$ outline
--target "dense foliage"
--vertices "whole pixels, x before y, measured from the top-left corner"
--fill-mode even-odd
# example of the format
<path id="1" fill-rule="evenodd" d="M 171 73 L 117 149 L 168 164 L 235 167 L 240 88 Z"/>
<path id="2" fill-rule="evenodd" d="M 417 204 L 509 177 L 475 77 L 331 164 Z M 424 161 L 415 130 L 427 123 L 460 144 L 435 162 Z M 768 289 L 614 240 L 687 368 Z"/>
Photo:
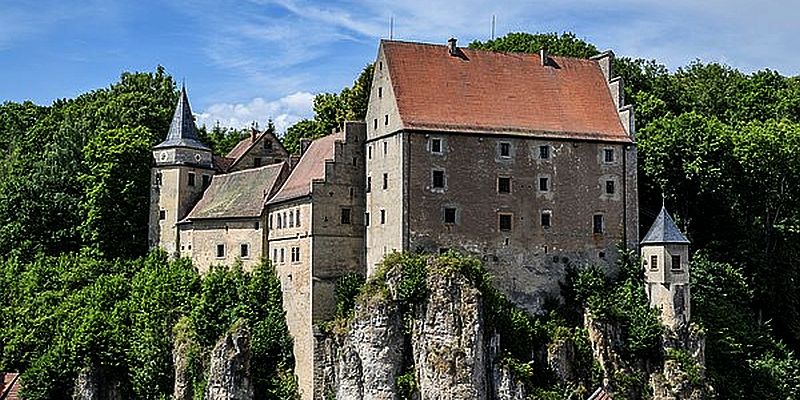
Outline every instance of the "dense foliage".
<path id="1" fill-rule="evenodd" d="M 282 399 L 291 397 L 296 389 L 291 372 L 292 365 L 291 342 L 284 318 L 279 283 L 269 263 L 260 264 L 251 274 L 237 268 L 215 268 L 203 279 L 187 260 L 168 261 L 163 253 L 154 252 L 146 257 L 130 261 L 105 261 L 86 254 L 67 254 L 56 257 L 42 255 L 29 262 L 11 258 L 0 264 L 0 301 L 0 370 L 23 370 L 24 396 L 29 399 L 69 399 L 77 373 L 88 369 L 106 385 L 116 387 L 125 398 L 151 399 L 168 398 L 173 391 L 175 374 L 172 355 L 176 334 L 189 335 L 197 345 L 196 362 L 197 391 L 202 393 L 204 366 L 208 350 L 238 319 L 249 325 L 251 331 L 253 381 L 258 398 Z M 187 321 L 183 329 L 173 329 L 181 318 Z"/>

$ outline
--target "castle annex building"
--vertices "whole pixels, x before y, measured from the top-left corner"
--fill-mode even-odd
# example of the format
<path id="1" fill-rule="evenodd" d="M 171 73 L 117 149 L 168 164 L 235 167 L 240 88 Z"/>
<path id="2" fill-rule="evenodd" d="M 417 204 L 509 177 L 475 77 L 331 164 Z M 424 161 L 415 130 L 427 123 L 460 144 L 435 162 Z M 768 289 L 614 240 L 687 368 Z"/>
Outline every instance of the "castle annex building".
<path id="1" fill-rule="evenodd" d="M 611 51 L 587 60 L 535 54 L 500 53 L 459 48 L 453 38 L 446 46 L 381 40 L 376 61 L 366 120 L 349 122 L 328 136 L 302 143 L 301 155 L 290 155 L 270 132 L 254 132 L 227 155 L 214 155 L 198 138 L 185 90 L 181 96 L 166 140 L 155 147 L 150 216 L 150 243 L 174 255 L 190 258 L 202 272 L 215 264 L 228 265 L 240 260 L 246 268 L 268 257 L 280 276 L 289 329 L 293 336 L 297 375 L 303 399 L 324 397 L 315 385 L 315 325 L 333 317 L 336 281 L 349 272 L 371 275 L 384 255 L 394 251 L 428 252 L 459 251 L 479 256 L 494 275 L 497 286 L 515 302 L 533 312 L 540 310 L 545 295 L 557 294 L 568 263 L 614 262 L 619 242 L 638 247 L 638 224 L 635 133 L 632 108 L 624 105 L 621 79 L 613 77 Z M 666 298 L 675 289 L 652 287 L 653 296 Z"/>

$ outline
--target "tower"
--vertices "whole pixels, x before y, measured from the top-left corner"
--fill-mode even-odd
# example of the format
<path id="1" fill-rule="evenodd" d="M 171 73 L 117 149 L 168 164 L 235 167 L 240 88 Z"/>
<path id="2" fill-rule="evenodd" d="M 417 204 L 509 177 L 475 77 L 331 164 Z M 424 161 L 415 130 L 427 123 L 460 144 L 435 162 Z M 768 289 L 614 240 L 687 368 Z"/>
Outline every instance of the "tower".
<path id="1" fill-rule="evenodd" d="M 641 243 L 641 251 L 645 272 L 646 290 L 652 307 L 657 307 L 661 308 L 662 321 L 665 326 L 674 329 L 684 326 L 690 322 L 690 300 L 688 247 L 691 242 L 680 232 L 664 206 L 660 212 L 650 229 Z"/>
<path id="2" fill-rule="evenodd" d="M 177 225 L 189 212 L 210 182 L 214 173 L 211 149 L 201 142 L 198 136 L 185 88 L 182 89 L 166 139 L 154 147 L 153 154 L 155 162 L 151 175 L 151 193 L 149 225 L 149 247 L 161 247 L 171 255 L 177 254 L 180 249 L 180 237 Z"/>

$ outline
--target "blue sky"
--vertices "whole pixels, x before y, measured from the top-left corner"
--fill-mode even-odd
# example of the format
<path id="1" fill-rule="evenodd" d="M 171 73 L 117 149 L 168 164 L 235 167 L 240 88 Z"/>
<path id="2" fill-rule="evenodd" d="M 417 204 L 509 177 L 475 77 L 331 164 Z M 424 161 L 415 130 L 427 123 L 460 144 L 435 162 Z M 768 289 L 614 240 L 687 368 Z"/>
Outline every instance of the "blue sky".
<path id="1" fill-rule="evenodd" d="M 405 0 L 390 2 L 370 0 L 341 0 L 321 2 L 294 0 L 151 0 L 129 1 L 97 0 L 0 0 L 0 101 L 32 101 L 43 104 L 105 86 L 116 80 L 122 71 L 151 71 L 160 64 L 179 81 L 185 78 L 198 123 L 246 126 L 252 121 L 275 119 L 280 130 L 310 113 L 314 93 L 336 91 L 349 84 L 376 54 L 378 40 L 389 35 L 389 18 L 395 16 L 394 38 L 443 43 L 452 35 L 462 44 L 489 38 L 491 15 L 497 15 L 497 36 L 516 31 L 543 32 L 570 31 L 604 49 L 611 48 L 619 55 L 653 58 L 673 69 L 696 59 L 723 62 L 748 72 L 769 67 L 791 76 L 800 73 L 797 51 L 800 34 L 800 1 L 681 0 L 625 0 L 463 1 Z"/>

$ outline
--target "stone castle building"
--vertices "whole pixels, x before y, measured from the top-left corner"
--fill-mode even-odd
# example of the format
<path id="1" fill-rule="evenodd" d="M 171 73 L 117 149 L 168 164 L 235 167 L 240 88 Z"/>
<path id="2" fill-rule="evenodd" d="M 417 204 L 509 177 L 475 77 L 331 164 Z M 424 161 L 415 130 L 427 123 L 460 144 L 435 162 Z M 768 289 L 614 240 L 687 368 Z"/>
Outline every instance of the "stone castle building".
<path id="1" fill-rule="evenodd" d="M 300 157 L 290 155 L 272 133 L 255 131 L 226 156 L 215 155 L 198 138 L 186 94 L 183 90 L 166 140 L 155 147 L 150 216 L 150 244 L 174 255 L 191 258 L 201 272 L 216 264 L 228 265 L 240 260 L 246 269 L 266 257 L 275 267 L 281 281 L 288 325 L 294 340 L 296 369 L 303 398 L 323 398 L 315 384 L 315 325 L 332 317 L 335 307 L 335 289 L 338 279 L 348 273 L 372 274 L 383 256 L 394 251 L 428 252 L 461 251 L 480 257 L 494 275 L 497 286 L 517 304 L 536 313 L 547 295 L 557 295 L 567 264 L 589 262 L 611 263 L 617 259 L 616 245 L 639 246 L 635 133 L 633 109 L 624 103 L 621 79 L 613 77 L 611 51 L 588 60 L 535 54 L 500 53 L 459 48 L 453 38 L 446 46 L 385 40 L 380 42 L 365 121 L 348 122 L 328 136 L 302 143 Z"/>

